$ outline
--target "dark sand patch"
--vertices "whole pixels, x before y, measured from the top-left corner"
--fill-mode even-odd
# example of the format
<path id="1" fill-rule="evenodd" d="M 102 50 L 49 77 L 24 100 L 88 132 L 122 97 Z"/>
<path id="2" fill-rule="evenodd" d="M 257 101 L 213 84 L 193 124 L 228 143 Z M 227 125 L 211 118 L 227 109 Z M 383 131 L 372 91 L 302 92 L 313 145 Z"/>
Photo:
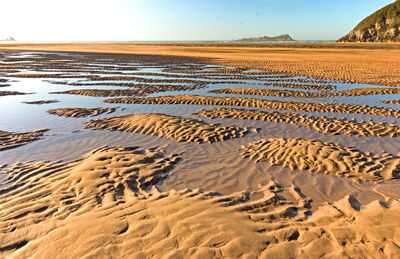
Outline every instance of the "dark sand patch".
<path id="1" fill-rule="evenodd" d="M 0 131 L 0 151 L 17 147 L 30 143 L 41 138 L 48 129 L 41 129 L 43 130 L 39 130 L 30 132 L 20 133 L 16 133 L 4 131 Z"/>

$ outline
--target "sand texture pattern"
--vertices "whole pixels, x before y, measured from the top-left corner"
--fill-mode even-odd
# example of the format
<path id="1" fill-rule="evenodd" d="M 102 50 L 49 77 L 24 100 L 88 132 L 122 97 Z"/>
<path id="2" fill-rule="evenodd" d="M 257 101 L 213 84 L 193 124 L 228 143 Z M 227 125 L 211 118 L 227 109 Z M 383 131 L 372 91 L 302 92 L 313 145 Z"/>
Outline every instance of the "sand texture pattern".
<path id="1" fill-rule="evenodd" d="M 315 83 L 311 81 L 303 80 L 292 80 L 288 79 L 290 80 L 278 80 L 281 81 L 289 81 L 287 82 L 296 81 L 294 82 L 301 81 L 299 82 L 303 84 L 282 83 L 268 83 L 262 84 L 266 86 L 285 88 L 299 89 L 314 90 L 332 90 L 336 89 L 336 86 L 318 83 Z"/>
<path id="2" fill-rule="evenodd" d="M 313 98 L 332 97 L 339 96 L 363 96 L 367 95 L 388 94 L 400 94 L 400 89 L 391 87 L 392 88 L 365 88 L 351 89 L 343 91 L 323 92 L 307 92 L 301 91 L 279 90 L 266 89 L 248 88 L 231 88 L 212 90 L 209 92 L 216 93 L 232 94 L 251 95 L 267 96 L 286 97 L 290 97 Z"/>
<path id="3" fill-rule="evenodd" d="M 24 93 L 16 91 L 0 91 L 0 96 L 4 96 L 15 95 L 22 95 L 31 94 L 29 93 Z"/>
<path id="4" fill-rule="evenodd" d="M 388 101 L 383 101 L 384 103 L 391 104 L 400 105 L 400 100 L 386 100 Z"/>
<path id="5" fill-rule="evenodd" d="M 20 133 L 15 133 L 4 131 L 0 131 L 0 151 L 17 147 L 30 143 L 41 138 L 48 129 L 44 129 L 35 131 L 30 132 Z"/>
<path id="6" fill-rule="evenodd" d="M 113 90 L 91 89 L 83 89 L 69 90 L 61 92 L 52 92 L 52 94 L 66 94 L 81 95 L 85 96 L 102 97 L 107 97 L 128 96 L 144 96 L 155 92 L 150 88 L 148 89 L 140 89 L 118 90 Z"/>
<path id="7" fill-rule="evenodd" d="M 53 109 L 46 111 L 49 113 L 55 115 L 66 117 L 73 117 L 78 118 L 90 116 L 97 116 L 101 114 L 105 113 L 109 114 L 114 112 L 117 108 L 88 108 L 90 109 L 84 108 L 61 108 L 57 109 Z"/>
<path id="8" fill-rule="evenodd" d="M 307 112 L 329 112 L 355 114 L 367 114 L 385 116 L 400 118 L 400 110 L 368 106 L 364 105 L 364 106 L 340 103 L 339 104 L 298 102 L 286 101 L 271 101 L 252 98 L 214 97 L 191 95 L 177 95 L 173 96 L 150 97 L 146 98 L 134 98 L 134 97 L 106 99 L 105 102 L 110 103 L 139 104 L 180 104 L 203 105 L 226 106 L 236 106 L 262 108 L 269 109 L 294 111 Z"/>
<path id="9" fill-rule="evenodd" d="M 231 126 L 220 127 L 216 125 L 205 123 L 199 120 L 189 119 L 173 116 L 152 113 L 154 114 L 136 114 L 93 120 L 86 123 L 86 128 L 116 130 L 120 131 L 131 132 L 161 137 L 181 142 L 209 143 L 241 137 L 247 132 L 247 128 L 242 128 Z"/>
<path id="10" fill-rule="evenodd" d="M 105 147 L 95 150 L 82 159 L 68 163 L 52 162 L 33 162 L 15 165 L 4 171 L 11 186 L 2 190 L 0 198 L 0 256 L 18 258 L 79 258 L 83 257 L 154 258 L 214 258 L 254 258 L 308 258 L 312 257 L 351 258 L 386 258 L 398 255 L 400 239 L 399 219 L 400 207 L 396 202 L 382 204 L 375 202 L 362 206 L 352 194 L 331 205 L 323 205 L 313 214 L 310 210 L 312 201 L 305 196 L 297 186 L 285 187 L 273 181 L 251 193 L 246 192 L 223 196 L 217 193 L 186 189 L 181 191 L 158 192 L 154 185 L 169 175 L 174 166 L 180 159 L 179 154 L 168 155 L 157 149 L 142 150 L 138 148 Z M 292 202 L 287 200 L 286 193 L 294 197 Z M 257 199 L 251 201 L 248 197 L 257 195 Z"/>
<path id="11" fill-rule="evenodd" d="M 39 100 L 37 101 L 30 101 L 24 102 L 22 103 L 29 104 L 35 104 L 39 105 L 46 104 L 50 104 L 60 102 L 57 100 Z"/>
<path id="12" fill-rule="evenodd" d="M 110 43 L 106 44 L 102 43 L 97 44 L 91 43 L 69 44 L 19 44 L 2 45 L 0 49 L 19 50 L 36 50 L 114 53 L 142 55 L 150 55 L 154 57 L 166 57 L 171 60 L 180 58 L 184 62 L 191 58 L 193 63 L 205 60 L 209 63 L 227 66 L 233 66 L 245 69 L 249 68 L 263 70 L 278 74 L 286 74 L 350 82 L 364 83 L 376 85 L 385 85 L 400 86 L 400 52 L 398 44 L 388 43 L 379 44 L 373 43 L 366 44 L 360 43 L 229 43 L 178 43 L 164 44 L 150 43 L 142 44 Z"/>
<path id="13" fill-rule="evenodd" d="M 300 127 L 309 128 L 326 134 L 337 135 L 345 135 L 352 136 L 354 135 L 366 137 L 372 136 L 381 137 L 400 137 L 400 126 L 392 124 L 389 125 L 384 123 L 377 124 L 372 122 L 358 122 L 354 120 L 350 121 L 342 119 L 338 119 L 322 117 L 308 116 L 300 115 L 296 113 L 288 112 L 281 113 L 279 112 L 268 112 L 253 110 L 249 110 L 229 108 L 216 108 L 208 110 L 202 110 L 194 114 L 210 118 L 218 118 L 267 121 L 281 123 L 291 124 Z"/>
<path id="14" fill-rule="evenodd" d="M 331 174 L 348 177 L 353 177 L 364 180 L 388 180 L 400 177 L 400 157 L 388 154 L 380 155 L 365 154 L 355 148 L 342 147 L 341 145 L 315 140 L 295 139 L 271 138 L 267 140 L 263 140 L 253 143 L 246 147 L 243 147 L 243 157 L 252 159 L 258 162 L 268 162 L 274 165 L 279 165 L 293 169 L 309 170 L 313 172 Z"/>

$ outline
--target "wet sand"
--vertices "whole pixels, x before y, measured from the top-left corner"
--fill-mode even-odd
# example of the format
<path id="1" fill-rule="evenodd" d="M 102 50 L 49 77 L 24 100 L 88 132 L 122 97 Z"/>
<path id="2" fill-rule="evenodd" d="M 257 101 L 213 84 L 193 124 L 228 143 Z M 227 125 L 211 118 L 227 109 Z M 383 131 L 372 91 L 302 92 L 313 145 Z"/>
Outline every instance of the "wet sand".
<path id="1" fill-rule="evenodd" d="M 43 137 L 44 133 L 45 132 L 49 130 L 47 129 L 43 129 L 41 130 L 34 131 L 30 132 L 18 133 L 4 131 L 0 131 L 0 151 L 15 148 L 24 145 L 39 139 Z"/>
<path id="2" fill-rule="evenodd" d="M 216 125 L 204 123 L 203 121 L 183 118 L 175 116 L 169 116 L 161 114 L 135 114 L 131 115 L 101 119 L 89 121 L 86 125 L 88 128 L 101 129 L 105 129 L 123 131 L 162 137 L 182 142 L 207 143 L 211 143 L 239 137 L 243 136 L 248 130 L 245 128 L 241 128 L 233 126 L 229 127 L 217 127 Z"/>
<path id="3" fill-rule="evenodd" d="M 104 113 L 108 114 L 112 113 L 117 109 L 115 108 L 93 108 L 89 109 L 83 108 L 60 108 L 56 109 L 52 109 L 47 111 L 49 113 L 55 115 L 67 117 L 73 117 L 78 118 L 90 116 L 97 116 Z"/>
<path id="4" fill-rule="evenodd" d="M 11 149 L 0 150 L 0 256 L 18 258 L 60 257 L 60 251 L 67 257 L 147 257 L 206 258 L 215 257 L 306 258 L 325 257 L 342 258 L 395 258 L 400 252 L 399 211 L 400 111 L 396 105 L 382 101 L 400 99 L 396 87 L 340 83 L 326 78 L 296 77 L 284 74 L 238 65 L 228 67 L 217 64 L 220 60 L 201 56 L 211 54 L 207 52 L 190 56 L 127 55 L 67 52 L 2 52 L 0 59 L 0 78 L 9 85 L 5 91 L 35 92 L 29 95 L 3 96 L 0 105 L 0 127 L 6 140 L 17 131 L 30 136 L 39 128 L 50 129 L 37 141 L 21 136 L 27 142 Z M 255 50 L 273 47 L 280 56 L 289 47 L 302 52 L 303 48 L 319 51 L 320 46 L 330 47 L 331 53 L 347 51 L 395 52 L 400 48 L 390 44 L 374 45 L 277 45 L 257 45 Z M 176 46 L 155 44 L 148 50 L 139 44 L 143 51 L 159 51 Z M 183 51 L 209 47 L 190 44 L 176 47 Z M 56 91 L 58 102 L 41 105 L 25 105 L 53 99 Z M 215 57 L 221 52 L 239 46 L 222 44 Z M 119 46 L 111 44 L 98 44 L 96 51 L 109 51 L 100 47 Z M 251 91 L 273 94 L 246 96 L 248 92 L 234 91 Z M 250 46 L 240 45 L 244 59 Z M 110 98 L 128 92 L 134 96 L 124 98 Z"/>
<path id="5" fill-rule="evenodd" d="M 247 43 L 239 44 L 230 43 L 226 44 L 199 43 L 191 44 L 131 44 L 127 43 L 119 44 L 115 43 L 81 44 L 1 44 L 0 49 L 15 50 L 30 50 L 67 51 L 108 53 L 160 55 L 204 58 L 216 64 L 246 68 L 266 70 L 274 73 L 314 77 L 315 78 L 382 85 L 400 86 L 400 49 L 397 43 L 378 43 L 374 44 L 356 43 L 306 43 L 296 44 L 292 43 L 252 44 Z"/>

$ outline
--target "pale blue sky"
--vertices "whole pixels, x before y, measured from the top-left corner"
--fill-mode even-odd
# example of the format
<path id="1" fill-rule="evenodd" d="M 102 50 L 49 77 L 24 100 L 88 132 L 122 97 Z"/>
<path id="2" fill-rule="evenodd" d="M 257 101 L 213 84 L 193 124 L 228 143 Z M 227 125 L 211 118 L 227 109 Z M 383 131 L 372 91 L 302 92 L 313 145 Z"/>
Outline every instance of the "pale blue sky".
<path id="1" fill-rule="evenodd" d="M 139 40 L 229 40 L 247 37 L 288 33 L 297 40 L 334 40 L 344 35 L 366 16 L 395 0 L 253 0 L 252 0 L 2 0 L 2 14 L 0 18 L 0 39 L 12 36 L 22 41 L 74 41 L 103 40 L 108 41 Z"/>

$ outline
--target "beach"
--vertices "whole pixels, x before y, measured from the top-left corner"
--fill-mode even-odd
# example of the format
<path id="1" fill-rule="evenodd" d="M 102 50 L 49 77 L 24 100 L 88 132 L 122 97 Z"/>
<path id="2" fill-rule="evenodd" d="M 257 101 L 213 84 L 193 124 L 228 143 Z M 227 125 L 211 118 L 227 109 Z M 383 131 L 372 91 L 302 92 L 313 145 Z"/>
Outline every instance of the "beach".
<path id="1" fill-rule="evenodd" d="M 392 43 L 72 43 L 0 43 L 0 257 L 27 258 L 59 257 L 64 258 L 92 257 L 175 258 L 397 258 L 400 253 L 400 191 L 400 46 Z"/>

